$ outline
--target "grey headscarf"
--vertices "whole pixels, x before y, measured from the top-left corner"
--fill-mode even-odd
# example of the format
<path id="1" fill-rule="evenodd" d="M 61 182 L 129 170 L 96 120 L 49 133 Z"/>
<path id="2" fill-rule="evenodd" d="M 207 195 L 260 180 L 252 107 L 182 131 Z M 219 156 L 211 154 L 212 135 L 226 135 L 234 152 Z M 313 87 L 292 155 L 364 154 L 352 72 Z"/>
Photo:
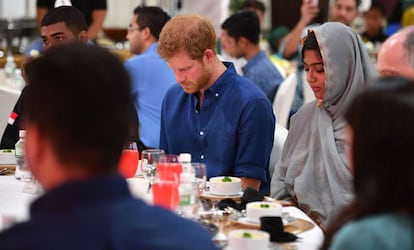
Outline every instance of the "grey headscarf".
<path id="1" fill-rule="evenodd" d="M 319 215 L 319 221 L 326 226 L 335 214 L 339 210 L 352 200 L 352 181 L 353 177 L 348 165 L 345 155 L 344 142 L 344 134 L 345 122 L 343 118 L 343 110 L 352 97 L 363 88 L 366 83 L 377 77 L 377 73 L 363 43 L 356 32 L 341 23 L 331 21 L 313 29 L 318 42 L 324 63 L 326 75 L 326 87 L 321 105 L 317 106 L 318 100 L 306 104 L 292 117 L 289 133 L 283 149 L 282 156 L 276 167 L 272 180 L 271 192 L 274 197 L 281 199 L 296 196 L 299 206 Z"/>

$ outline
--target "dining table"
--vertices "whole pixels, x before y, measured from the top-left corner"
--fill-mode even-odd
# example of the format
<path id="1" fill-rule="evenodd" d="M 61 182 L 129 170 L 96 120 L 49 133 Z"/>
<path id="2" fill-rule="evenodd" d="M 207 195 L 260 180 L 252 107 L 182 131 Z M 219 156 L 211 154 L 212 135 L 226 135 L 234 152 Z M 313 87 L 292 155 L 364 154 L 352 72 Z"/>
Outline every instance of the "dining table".
<path id="1" fill-rule="evenodd" d="M 20 222 L 29 219 L 29 205 L 38 195 L 29 188 L 30 183 L 23 182 L 16 179 L 13 174 L 5 174 L 0 176 L 0 231 L 17 222 Z M 1 169 L 4 169 L 2 165 Z"/>
<path id="2" fill-rule="evenodd" d="M 27 186 L 32 184 L 17 180 L 11 172 L 8 174 L 0 175 L 0 232 L 15 223 L 22 222 L 29 218 L 29 207 L 31 202 L 38 197 L 39 192 L 33 192 L 33 188 Z M 320 248 L 324 238 L 323 232 L 320 227 L 309 218 L 310 217 L 296 207 L 292 206 L 285 206 L 281 209 L 283 213 L 297 219 L 300 223 L 297 231 L 295 228 L 295 224 L 291 224 L 290 228 L 285 226 L 289 231 L 294 233 L 298 238 L 297 242 L 278 244 L 275 249 L 282 249 L 289 250 L 293 249 L 302 250 L 315 250 Z M 252 225 L 234 222 L 227 223 L 226 228 L 227 234 L 230 230 L 245 228 L 252 229 Z M 141 197 L 136 197 L 142 199 L 148 203 L 151 203 L 151 199 L 148 194 Z M 0 169 L 4 169 L 4 166 L 0 166 Z"/>

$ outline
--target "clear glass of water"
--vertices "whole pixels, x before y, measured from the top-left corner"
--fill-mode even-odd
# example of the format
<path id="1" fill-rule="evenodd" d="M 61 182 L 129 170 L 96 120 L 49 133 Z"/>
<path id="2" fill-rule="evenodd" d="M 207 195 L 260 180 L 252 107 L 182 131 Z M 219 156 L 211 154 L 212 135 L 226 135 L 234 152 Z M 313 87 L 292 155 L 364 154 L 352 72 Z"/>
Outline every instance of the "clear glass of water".
<path id="1" fill-rule="evenodd" d="M 165 154 L 164 150 L 160 149 L 146 149 L 148 150 L 143 150 L 141 154 L 141 170 L 144 178 L 148 180 L 150 183 L 150 186 L 157 174 L 157 167 L 160 156 L 166 155 Z"/>

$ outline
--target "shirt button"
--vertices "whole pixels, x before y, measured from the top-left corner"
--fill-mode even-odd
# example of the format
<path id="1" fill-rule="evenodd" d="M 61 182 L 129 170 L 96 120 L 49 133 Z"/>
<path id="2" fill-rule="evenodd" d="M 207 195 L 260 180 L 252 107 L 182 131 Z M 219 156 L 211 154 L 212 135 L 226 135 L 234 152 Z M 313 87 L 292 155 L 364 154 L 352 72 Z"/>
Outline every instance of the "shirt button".
<path id="1" fill-rule="evenodd" d="M 219 95 L 219 93 L 215 93 L 215 96 L 218 97 Z"/>
<path id="2" fill-rule="evenodd" d="M 202 136 L 204 135 L 204 131 L 200 131 L 199 133 L 201 137 Z"/>
<path id="3" fill-rule="evenodd" d="M 201 158 L 202 160 L 205 158 L 204 154 L 201 154 L 200 156 L 200 160 Z"/>

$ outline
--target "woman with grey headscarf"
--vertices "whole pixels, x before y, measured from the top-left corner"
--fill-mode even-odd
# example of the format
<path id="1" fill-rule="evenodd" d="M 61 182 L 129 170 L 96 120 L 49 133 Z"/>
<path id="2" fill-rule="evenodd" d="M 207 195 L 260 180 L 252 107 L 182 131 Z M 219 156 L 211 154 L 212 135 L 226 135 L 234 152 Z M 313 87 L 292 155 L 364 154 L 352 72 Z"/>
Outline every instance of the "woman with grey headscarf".
<path id="1" fill-rule="evenodd" d="M 277 165 L 272 179 L 271 190 L 271 195 L 278 199 L 293 199 L 306 212 L 322 226 L 326 226 L 339 210 L 351 201 L 352 195 L 352 175 L 345 156 L 344 134 L 345 122 L 343 118 L 344 107 L 353 96 L 364 87 L 365 83 L 377 77 L 377 73 L 363 43 L 356 32 L 341 23 L 330 22 L 310 30 L 304 41 L 302 57 L 307 75 L 307 80 L 314 93 L 316 100 L 305 105 L 292 117 L 289 133 L 283 149 L 282 156 Z"/>

